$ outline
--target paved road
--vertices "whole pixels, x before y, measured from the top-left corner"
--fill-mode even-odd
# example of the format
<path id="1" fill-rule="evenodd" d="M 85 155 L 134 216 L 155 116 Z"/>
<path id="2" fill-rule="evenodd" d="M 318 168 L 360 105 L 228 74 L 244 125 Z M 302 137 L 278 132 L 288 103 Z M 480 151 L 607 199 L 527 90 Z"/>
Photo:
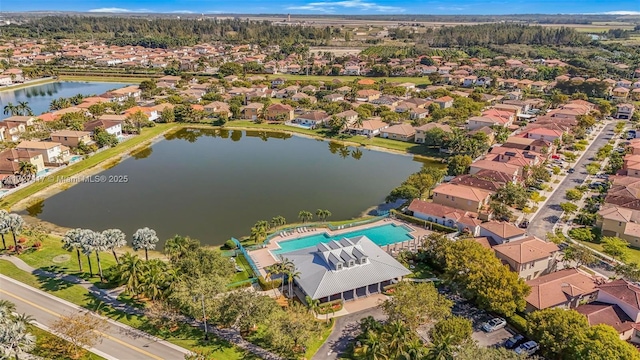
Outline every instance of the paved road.
<path id="1" fill-rule="evenodd" d="M 104 330 L 100 332 L 103 341 L 93 347 L 102 354 L 106 354 L 108 359 L 131 360 L 153 359 L 158 360 L 182 360 L 189 352 L 185 349 L 179 347 L 122 324 L 109 320 Z M 0 299 L 8 300 L 16 304 L 17 313 L 25 313 L 34 317 L 40 323 L 46 326 L 50 326 L 62 316 L 80 312 L 84 310 L 75 305 L 18 282 L 0 274 Z"/>
<path id="2" fill-rule="evenodd" d="M 311 360 L 331 360 L 338 359 L 341 354 L 346 350 L 348 346 L 358 334 L 360 330 L 359 324 L 361 319 L 371 316 L 378 320 L 383 320 L 387 318 L 378 307 L 346 315 L 341 317 L 335 318 L 336 323 L 332 332 L 325 342 Z"/>
<path id="3" fill-rule="evenodd" d="M 559 204 L 566 201 L 565 196 L 566 191 L 574 187 L 583 183 L 587 176 L 585 165 L 591 162 L 589 158 L 594 157 L 598 149 L 605 145 L 608 141 L 614 137 L 613 129 L 615 126 L 615 122 L 611 122 L 605 126 L 604 130 L 600 134 L 592 143 L 580 160 L 573 166 L 576 171 L 572 174 L 568 174 L 563 181 L 559 184 L 557 189 L 551 196 L 543 207 L 530 222 L 528 228 L 528 234 L 537 236 L 542 239 L 546 239 L 546 233 L 553 232 L 553 228 L 555 224 L 560 218 L 562 211 Z"/>

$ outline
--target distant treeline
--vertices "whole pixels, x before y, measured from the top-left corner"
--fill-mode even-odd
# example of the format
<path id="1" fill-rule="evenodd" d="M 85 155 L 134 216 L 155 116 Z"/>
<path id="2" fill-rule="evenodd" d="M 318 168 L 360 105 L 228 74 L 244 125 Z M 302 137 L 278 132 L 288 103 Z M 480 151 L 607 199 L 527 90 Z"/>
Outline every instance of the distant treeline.
<path id="1" fill-rule="evenodd" d="M 49 16 L 20 25 L 11 25 L 2 27 L 2 35 L 11 38 L 52 38 L 59 39 L 68 38 L 82 40 L 102 40 L 111 45 L 137 45 L 153 48 L 167 48 L 196 45 L 196 43 L 221 41 L 228 43 L 256 43 L 262 45 L 277 44 L 287 46 L 294 44 L 319 45 L 326 45 L 333 37 L 340 36 L 340 28 L 304 26 L 279 26 L 266 21 L 251 21 L 236 19 L 212 19 L 208 20 L 186 19 L 168 19 L 164 18 L 148 19 L 125 17 Z M 506 23 L 491 23 L 478 25 L 463 25 L 451 27 L 429 28 L 426 33 L 412 33 L 408 31 L 394 31 L 394 38 L 410 38 L 421 44 L 436 47 L 479 46 L 513 44 L 544 45 L 582 45 L 591 42 L 587 36 L 569 28 L 554 28 Z"/>
<path id="2" fill-rule="evenodd" d="M 567 45 L 574 46 L 588 44 L 592 40 L 586 35 L 578 32 L 573 29 L 564 27 L 557 28 L 501 23 L 493 23 L 495 24 L 463 25 L 448 27 L 442 27 L 435 30 L 429 29 L 425 34 L 415 34 L 414 39 L 417 43 L 436 47 L 481 46 L 515 44 L 538 45 Z"/>
<path id="3" fill-rule="evenodd" d="M 328 27 L 324 28 L 296 26 L 275 26 L 266 21 L 249 21 L 237 19 L 211 20 L 199 21 L 195 19 L 145 19 L 125 17 L 54 16 L 49 16 L 20 25 L 11 25 L 2 27 L 2 34 L 11 38 L 54 38 L 59 39 L 68 38 L 82 40 L 103 40 L 110 44 L 119 45 L 136 45 L 155 48 L 165 48 L 194 45 L 199 42 L 223 41 L 229 43 L 246 43 L 279 44 L 308 43 L 319 44 L 330 39 L 332 29 Z"/>

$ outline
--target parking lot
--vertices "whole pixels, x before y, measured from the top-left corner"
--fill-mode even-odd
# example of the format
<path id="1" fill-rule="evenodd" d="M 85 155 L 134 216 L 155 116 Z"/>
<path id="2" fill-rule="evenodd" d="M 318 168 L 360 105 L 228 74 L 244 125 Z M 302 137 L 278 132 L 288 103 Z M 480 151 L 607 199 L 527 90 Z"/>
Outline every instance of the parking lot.
<path id="1" fill-rule="evenodd" d="M 473 321 L 473 331 L 472 338 L 477 341 L 480 346 L 485 347 L 501 347 L 507 339 L 513 336 L 516 332 L 507 326 L 504 328 L 496 330 L 490 333 L 483 331 L 481 327 L 483 323 L 495 317 L 484 311 L 477 308 L 470 304 L 462 298 L 458 296 L 450 294 L 445 294 L 448 298 L 454 301 L 454 305 L 451 312 L 455 315 L 467 318 Z"/>

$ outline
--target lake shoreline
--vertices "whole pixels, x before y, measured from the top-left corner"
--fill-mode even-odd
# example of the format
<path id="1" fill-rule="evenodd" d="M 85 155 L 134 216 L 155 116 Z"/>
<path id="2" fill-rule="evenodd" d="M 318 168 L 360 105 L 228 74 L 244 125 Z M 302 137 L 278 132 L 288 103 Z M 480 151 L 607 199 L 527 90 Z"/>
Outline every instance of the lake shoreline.
<path id="1" fill-rule="evenodd" d="M 7 91 L 12 91 L 20 89 L 22 89 L 34 86 L 43 85 L 54 82 L 59 81 L 59 80 L 54 77 L 47 77 L 49 78 L 44 78 L 33 80 L 31 80 L 27 82 L 8 86 L 0 88 L 0 93 Z"/>

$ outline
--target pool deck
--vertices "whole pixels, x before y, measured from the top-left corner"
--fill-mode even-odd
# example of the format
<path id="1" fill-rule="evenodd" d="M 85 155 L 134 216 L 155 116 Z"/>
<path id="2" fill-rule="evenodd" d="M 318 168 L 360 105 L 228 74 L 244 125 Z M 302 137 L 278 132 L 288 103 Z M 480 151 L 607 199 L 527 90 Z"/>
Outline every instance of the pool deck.
<path id="1" fill-rule="evenodd" d="M 261 249 L 250 251 L 249 254 L 256 265 L 260 270 L 262 276 L 266 275 L 264 268 L 272 265 L 278 262 L 278 260 L 271 251 L 280 249 L 279 242 L 298 239 L 321 233 L 326 233 L 331 237 L 392 223 L 398 226 L 404 226 L 414 230 L 408 233 L 413 237 L 413 239 L 393 244 L 382 246 L 383 249 L 392 255 L 404 249 L 415 250 L 419 245 L 418 239 L 433 233 L 432 231 L 415 226 L 396 219 L 387 218 L 376 222 L 350 227 L 346 227 L 336 230 L 332 230 L 326 227 L 316 228 L 308 227 L 306 232 L 299 233 L 295 231 L 290 235 L 282 237 L 278 236 L 274 237 L 266 247 Z"/>

